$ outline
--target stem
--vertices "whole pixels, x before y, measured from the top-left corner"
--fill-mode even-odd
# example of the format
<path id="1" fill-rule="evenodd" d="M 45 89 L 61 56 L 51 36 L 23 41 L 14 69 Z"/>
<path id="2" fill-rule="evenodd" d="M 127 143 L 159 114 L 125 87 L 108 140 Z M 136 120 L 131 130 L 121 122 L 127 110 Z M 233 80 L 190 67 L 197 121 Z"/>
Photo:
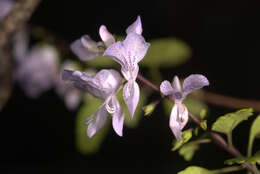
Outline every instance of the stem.
<path id="1" fill-rule="evenodd" d="M 212 173 L 215 174 L 229 173 L 230 172 L 239 171 L 245 169 L 243 166 L 231 166 L 233 167 L 228 167 L 215 170 L 212 170 Z"/>
<path id="2" fill-rule="evenodd" d="M 232 138 L 232 131 L 230 131 L 227 135 L 228 144 L 231 148 L 233 145 L 233 144 L 232 141 L 233 143 Z"/>
<path id="3" fill-rule="evenodd" d="M 207 130 L 206 130 L 209 134 L 214 140 L 218 145 L 231 154 L 235 157 L 243 157 L 243 155 L 233 146 L 229 146 L 228 144 L 218 133 L 210 131 L 208 128 Z M 141 81 L 141 82 L 158 92 L 160 92 L 158 87 L 154 84 L 144 77 L 141 75 L 139 73 L 137 78 Z M 254 174 L 260 174 L 255 168 L 253 168 L 251 164 L 247 162 L 242 165 L 247 168 L 247 170 L 253 173 Z M 189 112 L 189 116 L 193 121 L 194 122 L 199 126 L 200 126 L 201 120 L 193 114 Z M 174 99 L 171 97 L 167 97 L 170 101 L 174 102 Z"/>
<path id="4" fill-rule="evenodd" d="M 248 146 L 247 155 L 249 157 L 252 155 L 253 143 L 255 141 L 250 139 L 249 142 Z"/>

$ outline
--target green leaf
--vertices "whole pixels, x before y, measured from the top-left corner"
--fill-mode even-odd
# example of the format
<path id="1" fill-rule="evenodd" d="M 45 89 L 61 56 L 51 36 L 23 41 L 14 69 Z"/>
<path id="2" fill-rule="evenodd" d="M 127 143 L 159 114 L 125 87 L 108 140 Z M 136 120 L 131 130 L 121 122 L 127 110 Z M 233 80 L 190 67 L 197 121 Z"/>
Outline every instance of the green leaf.
<path id="1" fill-rule="evenodd" d="M 133 119 L 131 119 L 130 113 L 123 99 L 122 90 L 123 92 L 122 88 L 118 91 L 117 96 L 117 97 L 120 103 L 123 108 L 123 109 L 125 116 L 124 125 L 131 128 L 136 128 L 138 125 L 143 115 L 143 113 L 142 108 L 146 101 L 147 95 L 141 88 L 139 102 L 135 112 L 134 115 Z"/>
<path id="2" fill-rule="evenodd" d="M 147 53 L 145 57 L 140 63 L 142 65 L 147 66 L 151 66 L 168 67 L 177 66 L 186 62 L 191 56 L 191 49 L 186 43 L 179 39 L 175 38 L 162 38 L 158 39 L 155 39 L 151 41 L 150 42 L 151 46 L 149 48 Z"/>
<path id="3" fill-rule="evenodd" d="M 207 169 L 197 166 L 190 166 L 185 169 L 185 170 L 178 172 L 178 174 L 213 174 L 213 172 Z"/>
<path id="4" fill-rule="evenodd" d="M 193 143 L 193 141 L 188 143 L 187 143 L 182 146 L 179 150 L 179 155 L 183 156 L 183 157 L 186 161 L 190 161 L 193 157 L 195 153 L 199 148 L 199 144 L 197 143 Z"/>
<path id="5" fill-rule="evenodd" d="M 142 108 L 144 112 L 144 116 L 150 116 L 153 112 L 155 108 L 156 107 L 152 104 L 148 104 L 150 105 L 147 105 Z"/>
<path id="6" fill-rule="evenodd" d="M 212 130 L 218 132 L 226 134 L 230 134 L 235 127 L 240 123 L 245 120 L 246 120 L 251 116 L 253 115 L 253 109 L 251 108 L 247 109 L 243 109 L 239 110 L 238 111 L 233 113 L 229 113 L 225 115 L 218 118 L 214 123 L 212 127 Z"/>
<path id="7" fill-rule="evenodd" d="M 250 156 L 251 154 L 253 143 L 255 138 L 260 138 L 260 114 L 254 121 L 252 125 L 250 130 L 249 145 L 248 150 L 250 151 L 248 152 Z"/>
<path id="8" fill-rule="evenodd" d="M 79 152 L 83 154 L 92 154 L 96 153 L 99 149 L 101 144 L 104 140 L 111 126 L 110 120 L 108 118 L 107 122 L 104 127 L 99 130 L 92 138 L 88 138 L 87 134 L 86 133 L 87 127 L 85 124 L 85 120 L 90 117 L 97 111 L 99 106 L 101 105 L 103 101 L 99 99 L 93 97 L 86 93 L 86 97 L 84 99 L 84 103 L 81 107 L 77 115 L 76 122 L 76 146 Z"/>
<path id="9" fill-rule="evenodd" d="M 234 158 L 232 159 L 226 160 L 224 163 L 228 165 L 239 164 L 241 164 L 247 162 L 254 164 L 258 163 L 259 165 L 260 163 L 260 151 L 259 151 L 257 152 L 256 152 L 253 156 L 249 157 Z"/>
<path id="10" fill-rule="evenodd" d="M 181 146 L 189 141 L 192 137 L 192 132 L 188 130 L 187 130 L 182 133 L 182 137 L 181 141 L 174 140 L 173 143 L 173 148 L 170 150 L 174 151 L 178 150 Z"/>
<path id="11" fill-rule="evenodd" d="M 205 121 L 200 122 L 200 126 L 203 130 L 207 130 L 207 120 L 203 120 Z"/>

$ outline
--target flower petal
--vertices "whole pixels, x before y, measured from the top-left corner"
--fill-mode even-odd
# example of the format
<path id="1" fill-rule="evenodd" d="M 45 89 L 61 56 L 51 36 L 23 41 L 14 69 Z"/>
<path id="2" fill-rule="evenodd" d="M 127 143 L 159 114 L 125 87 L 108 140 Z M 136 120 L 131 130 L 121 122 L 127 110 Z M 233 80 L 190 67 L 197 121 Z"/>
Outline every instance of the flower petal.
<path id="1" fill-rule="evenodd" d="M 135 22 L 129 26 L 126 30 L 127 35 L 128 34 L 133 32 L 140 35 L 142 34 L 142 25 L 140 16 L 138 16 Z"/>
<path id="2" fill-rule="evenodd" d="M 90 139 L 100 128 L 101 128 L 105 125 L 107 118 L 107 112 L 104 104 L 102 104 L 99 108 L 97 112 L 93 115 L 93 121 L 89 123 L 87 130 L 87 134 Z"/>
<path id="3" fill-rule="evenodd" d="M 120 136 L 124 135 L 123 134 L 123 129 L 124 117 L 124 113 L 122 107 L 121 107 L 119 102 L 115 96 L 114 96 L 111 98 L 113 106 L 111 106 L 115 108 L 115 110 L 112 114 L 112 123 L 114 131 Z"/>
<path id="4" fill-rule="evenodd" d="M 87 35 L 84 35 L 79 39 L 75 41 L 70 45 L 71 49 L 72 50 L 74 54 L 78 56 L 80 60 L 84 61 L 88 61 L 93 59 L 97 57 L 102 55 L 99 51 L 98 44 L 94 41 Z"/>
<path id="5" fill-rule="evenodd" d="M 106 56 L 111 58 L 115 61 L 119 63 L 122 67 L 126 64 L 125 57 L 126 54 L 125 49 L 122 43 L 122 42 L 119 41 L 109 46 L 105 51 L 103 55 L 104 56 Z"/>
<path id="6" fill-rule="evenodd" d="M 170 120 L 169 125 L 171 129 L 177 140 L 178 141 L 182 140 L 181 139 L 182 131 L 183 127 L 187 124 L 188 118 L 188 111 L 186 107 L 183 104 L 179 103 L 177 104 L 175 104 L 171 112 Z"/>
<path id="7" fill-rule="evenodd" d="M 209 85 L 209 81 L 208 80 L 205 76 L 198 74 L 193 74 L 189 76 L 184 80 L 183 84 L 183 88 L 184 96 L 188 95 L 191 92 L 196 89 L 199 89 L 205 86 L 208 86 Z"/>
<path id="8" fill-rule="evenodd" d="M 123 97 L 126 104 L 130 113 L 131 117 L 132 119 L 133 117 L 133 116 L 139 101 L 140 91 L 138 84 L 134 81 L 129 81 L 124 85 L 123 92 Z"/>
<path id="9" fill-rule="evenodd" d="M 182 90 L 179 78 L 177 77 L 179 76 L 174 76 L 173 82 L 172 85 L 175 90 L 176 91 L 180 91 L 178 92 L 182 91 Z"/>
<path id="10" fill-rule="evenodd" d="M 131 66 L 133 65 L 131 64 L 137 63 L 142 60 L 146 53 L 150 45 L 150 44 L 146 42 L 144 38 L 140 35 L 135 33 L 129 33 L 126 38 L 123 42 L 123 47 L 125 48 L 125 52 L 126 56 L 125 58 L 130 65 Z"/>
<path id="11" fill-rule="evenodd" d="M 114 42 L 115 44 L 115 39 L 113 35 L 107 30 L 106 26 L 102 25 L 101 25 L 99 29 L 99 33 L 102 40 L 105 44 L 106 48 L 107 47 L 113 44 Z"/>
<path id="12" fill-rule="evenodd" d="M 166 80 L 162 82 L 160 86 L 160 89 L 161 93 L 162 93 L 166 96 L 171 95 L 175 92 L 174 91 L 172 87 L 170 82 Z"/>

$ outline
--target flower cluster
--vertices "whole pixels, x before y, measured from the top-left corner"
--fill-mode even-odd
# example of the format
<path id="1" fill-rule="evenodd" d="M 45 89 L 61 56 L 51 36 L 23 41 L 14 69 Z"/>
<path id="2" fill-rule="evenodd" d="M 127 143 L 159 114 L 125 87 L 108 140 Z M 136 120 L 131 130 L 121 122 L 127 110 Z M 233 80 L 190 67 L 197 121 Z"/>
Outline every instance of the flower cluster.
<path id="1" fill-rule="evenodd" d="M 140 16 L 138 16 L 136 21 L 127 28 L 126 31 L 127 35 L 124 41 L 120 42 L 121 41 L 116 42 L 114 37 L 107 29 L 105 25 L 101 25 L 99 32 L 102 41 L 98 42 L 93 41 L 89 35 L 85 35 L 71 44 L 71 49 L 81 60 L 88 61 L 100 56 L 105 56 L 111 58 L 121 65 L 121 72 L 127 81 L 123 88 L 123 98 L 133 119 L 133 116 L 139 101 L 140 91 L 139 87 L 136 81 L 139 69 L 138 63 L 143 59 L 150 45 L 150 44 L 146 42 L 142 35 L 142 26 Z M 92 76 L 87 73 L 76 71 L 64 70 L 62 77 L 65 81 L 74 81 L 74 86 L 82 91 L 90 93 L 94 96 L 105 100 L 104 104 L 101 105 L 96 113 L 87 121 L 88 127 L 87 133 L 89 137 L 93 136 L 99 128 L 103 126 L 106 119 L 107 112 L 111 114 L 113 119 L 113 127 L 116 133 L 120 136 L 122 136 L 123 123 L 124 119 L 124 113 L 115 95 L 121 83 L 121 76 L 116 70 L 102 70 L 95 75 L 97 76 Z"/>
<path id="2" fill-rule="evenodd" d="M 127 106 L 132 119 L 139 101 L 140 91 L 139 87 L 136 81 L 139 69 L 138 63 L 143 59 L 146 54 L 150 44 L 146 42 L 142 35 L 142 26 L 140 16 L 138 16 L 135 22 L 126 29 L 127 37 L 122 41 L 117 41 L 103 24 L 99 29 L 99 34 L 102 41 L 97 42 L 93 41 L 89 35 L 85 35 L 73 42 L 71 46 L 72 51 L 78 56 L 80 60 L 89 61 L 100 56 L 105 56 L 112 59 L 121 65 L 121 72 L 126 81 L 123 88 L 123 97 L 124 101 Z M 107 113 L 111 114 L 113 127 L 116 133 L 120 136 L 122 136 L 124 117 L 124 113 L 115 95 L 121 84 L 121 76 L 117 71 L 110 69 L 104 69 L 100 71 L 95 75 L 84 72 L 69 70 L 64 69 L 62 76 L 62 80 L 73 82 L 74 86 L 84 92 L 89 93 L 95 97 L 103 99 L 104 103 L 100 106 L 95 114 L 85 122 L 88 124 L 87 135 L 91 137 L 104 125 L 107 119 Z M 170 127 L 177 140 L 181 140 L 182 129 L 186 124 L 188 120 L 188 111 L 186 107 L 182 102 L 185 98 L 192 90 L 201 88 L 204 86 L 209 85 L 207 78 L 202 75 L 195 74 L 185 78 L 182 89 L 179 79 L 175 75 L 172 86 L 169 81 L 163 81 L 160 87 L 161 93 L 174 97 L 175 104 L 171 112 Z"/>

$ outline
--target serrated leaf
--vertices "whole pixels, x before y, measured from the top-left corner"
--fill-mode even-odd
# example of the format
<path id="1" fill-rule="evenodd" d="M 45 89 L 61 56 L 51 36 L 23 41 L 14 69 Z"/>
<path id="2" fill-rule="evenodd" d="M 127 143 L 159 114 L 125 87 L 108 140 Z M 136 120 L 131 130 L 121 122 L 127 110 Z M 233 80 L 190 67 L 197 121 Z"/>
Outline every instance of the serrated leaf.
<path id="1" fill-rule="evenodd" d="M 179 150 L 179 155 L 181 155 L 186 161 L 190 161 L 193 157 L 195 153 L 199 148 L 199 144 L 191 142 L 184 144 Z"/>
<path id="2" fill-rule="evenodd" d="M 128 127 L 133 128 L 137 127 L 141 119 L 144 114 L 142 110 L 142 108 L 146 101 L 147 95 L 141 88 L 140 91 L 140 97 L 138 105 L 134 114 L 134 116 L 132 120 L 130 114 L 130 113 L 123 99 L 122 91 L 122 87 L 117 94 L 117 97 L 120 103 L 120 104 L 123 108 L 123 109 L 125 116 L 124 125 L 126 125 Z"/>
<path id="3" fill-rule="evenodd" d="M 182 137 L 181 141 L 173 140 L 173 148 L 170 150 L 174 151 L 178 150 L 181 146 L 189 141 L 192 137 L 192 132 L 188 130 L 187 130 L 182 133 Z"/>
<path id="4" fill-rule="evenodd" d="M 252 146 L 255 138 L 260 138 L 260 114 L 254 121 L 252 125 L 250 130 L 249 145 L 250 151 L 252 150 Z"/>
<path id="5" fill-rule="evenodd" d="M 248 119 L 249 117 L 253 115 L 253 109 L 251 108 L 247 109 L 243 109 L 239 110 L 238 111 L 233 113 L 229 113 L 225 115 L 220 117 L 214 122 L 212 126 L 212 130 L 218 132 L 226 134 L 229 134 L 237 125 L 243 121 Z"/>
<path id="6" fill-rule="evenodd" d="M 185 169 L 185 170 L 178 172 L 178 174 L 213 174 L 213 172 L 207 169 L 197 166 L 190 166 Z"/>
<path id="7" fill-rule="evenodd" d="M 83 154 L 92 154 L 97 153 L 99 149 L 101 144 L 104 140 L 111 126 L 110 120 L 108 118 L 107 122 L 104 127 L 99 130 L 92 138 L 88 138 L 87 134 L 86 133 L 87 127 L 85 124 L 85 120 L 90 117 L 96 112 L 98 108 L 102 103 L 103 101 L 99 99 L 93 97 L 88 94 L 87 93 L 84 99 L 84 103 L 81 107 L 77 115 L 76 122 L 76 146 L 79 152 Z"/>
<path id="8" fill-rule="evenodd" d="M 258 163 L 259 165 L 260 163 L 260 151 L 258 151 L 258 152 L 253 155 L 254 156 L 248 157 L 235 158 L 227 160 L 224 162 L 224 163 L 228 165 L 239 164 L 241 164 L 247 162 L 254 164 Z"/>
<path id="9" fill-rule="evenodd" d="M 183 41 L 179 39 L 175 38 L 161 38 L 159 39 L 155 39 L 151 41 L 150 42 L 151 46 L 149 48 L 147 53 L 145 57 L 140 63 L 142 65 L 147 66 L 168 67 L 177 66 L 186 62 L 191 56 L 191 48 Z"/>

